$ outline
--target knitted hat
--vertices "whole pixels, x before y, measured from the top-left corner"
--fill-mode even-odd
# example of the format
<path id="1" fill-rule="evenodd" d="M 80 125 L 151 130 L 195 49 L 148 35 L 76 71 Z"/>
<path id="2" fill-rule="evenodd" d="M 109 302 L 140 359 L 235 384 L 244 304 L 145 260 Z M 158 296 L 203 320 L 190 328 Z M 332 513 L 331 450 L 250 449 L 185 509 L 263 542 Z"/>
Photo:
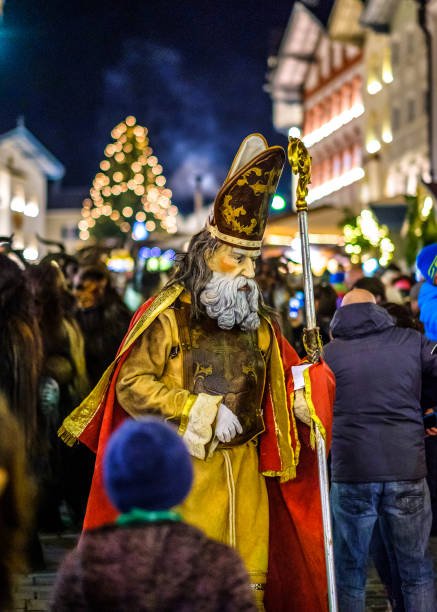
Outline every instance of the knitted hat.
<path id="1" fill-rule="evenodd" d="M 126 420 L 110 438 L 104 457 L 103 473 L 105 488 L 110 500 L 117 509 L 123 513 L 135 508 L 146 510 L 167 510 L 180 503 L 187 495 L 192 485 L 193 473 L 190 456 L 184 442 L 177 434 L 173 427 L 154 417 L 148 417 L 140 420 Z"/>
<path id="2" fill-rule="evenodd" d="M 423 276 L 429 281 L 427 282 L 433 283 L 437 273 L 437 243 L 434 243 L 423 248 L 417 257 L 416 263 L 418 268 Z"/>

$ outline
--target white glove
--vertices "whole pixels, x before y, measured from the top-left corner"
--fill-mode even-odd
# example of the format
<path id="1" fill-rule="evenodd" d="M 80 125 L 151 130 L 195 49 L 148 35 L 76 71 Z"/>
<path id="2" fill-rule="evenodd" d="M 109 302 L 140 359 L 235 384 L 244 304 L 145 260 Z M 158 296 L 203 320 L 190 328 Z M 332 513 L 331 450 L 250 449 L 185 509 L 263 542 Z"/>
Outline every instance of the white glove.
<path id="1" fill-rule="evenodd" d="M 236 415 L 223 404 L 220 404 L 217 416 L 217 420 L 215 432 L 215 435 L 220 442 L 224 443 L 228 443 L 238 434 L 242 434 L 243 429 Z"/>

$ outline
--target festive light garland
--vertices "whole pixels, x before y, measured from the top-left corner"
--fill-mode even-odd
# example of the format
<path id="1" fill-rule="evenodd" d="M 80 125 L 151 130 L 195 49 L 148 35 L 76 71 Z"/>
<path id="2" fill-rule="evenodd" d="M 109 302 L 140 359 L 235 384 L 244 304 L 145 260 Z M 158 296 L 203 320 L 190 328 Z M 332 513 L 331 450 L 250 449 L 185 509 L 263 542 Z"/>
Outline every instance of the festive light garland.
<path id="1" fill-rule="evenodd" d="M 364 209 L 352 222 L 352 220 L 345 224 L 343 228 L 343 233 L 345 245 L 344 248 L 346 253 L 350 255 L 352 264 L 363 262 L 370 258 L 373 254 L 377 255 L 380 266 L 386 266 L 392 258 L 394 253 L 395 247 L 388 235 L 388 227 L 379 225 L 375 216 L 370 210 Z"/>
<path id="2" fill-rule="evenodd" d="M 131 235 L 134 240 L 144 240 L 150 232 L 159 231 L 176 233 L 178 209 L 171 201 L 172 193 L 166 186 L 166 180 L 162 172 L 162 167 L 149 144 L 147 128 L 137 124 L 135 117 L 129 116 L 111 131 L 113 142 L 105 147 L 105 159 L 100 162 L 100 171 L 95 176 L 90 193 L 91 198 L 84 199 L 81 219 L 78 225 L 80 240 L 86 240 L 92 236 L 98 239 L 112 236 L 125 237 Z M 134 226 L 136 231 L 132 234 Z"/>

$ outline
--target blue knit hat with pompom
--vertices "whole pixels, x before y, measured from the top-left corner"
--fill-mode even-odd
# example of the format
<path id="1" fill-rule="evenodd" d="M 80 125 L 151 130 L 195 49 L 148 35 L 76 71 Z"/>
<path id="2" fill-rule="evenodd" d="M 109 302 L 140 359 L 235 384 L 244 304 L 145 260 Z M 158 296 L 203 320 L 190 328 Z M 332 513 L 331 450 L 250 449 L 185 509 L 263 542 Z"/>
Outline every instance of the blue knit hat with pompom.
<path id="1" fill-rule="evenodd" d="M 192 463 L 186 445 L 173 427 L 155 417 L 149 417 L 139 420 L 127 419 L 110 438 L 105 452 L 103 468 L 104 485 L 110 501 L 120 512 L 125 513 L 135 508 L 153 511 L 169 509 L 183 501 L 191 488 L 193 477 Z"/>
<path id="2" fill-rule="evenodd" d="M 423 248 L 418 255 L 417 258 L 416 264 L 421 273 L 428 281 L 428 282 L 433 283 L 437 273 L 437 243 L 434 243 Z"/>

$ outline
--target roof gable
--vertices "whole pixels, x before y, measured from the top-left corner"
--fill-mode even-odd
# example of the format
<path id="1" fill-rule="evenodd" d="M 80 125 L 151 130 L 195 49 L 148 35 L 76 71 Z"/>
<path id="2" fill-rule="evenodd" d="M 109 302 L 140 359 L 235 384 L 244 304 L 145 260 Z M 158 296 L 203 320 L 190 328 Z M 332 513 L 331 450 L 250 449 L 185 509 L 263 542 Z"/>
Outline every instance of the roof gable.
<path id="1" fill-rule="evenodd" d="M 27 158 L 33 160 L 43 174 L 50 180 L 59 180 L 65 175 L 65 168 L 39 141 L 24 125 L 18 125 L 17 127 L 0 136 L 0 144 L 5 143 L 10 144 L 19 150 L 22 155 Z"/>

